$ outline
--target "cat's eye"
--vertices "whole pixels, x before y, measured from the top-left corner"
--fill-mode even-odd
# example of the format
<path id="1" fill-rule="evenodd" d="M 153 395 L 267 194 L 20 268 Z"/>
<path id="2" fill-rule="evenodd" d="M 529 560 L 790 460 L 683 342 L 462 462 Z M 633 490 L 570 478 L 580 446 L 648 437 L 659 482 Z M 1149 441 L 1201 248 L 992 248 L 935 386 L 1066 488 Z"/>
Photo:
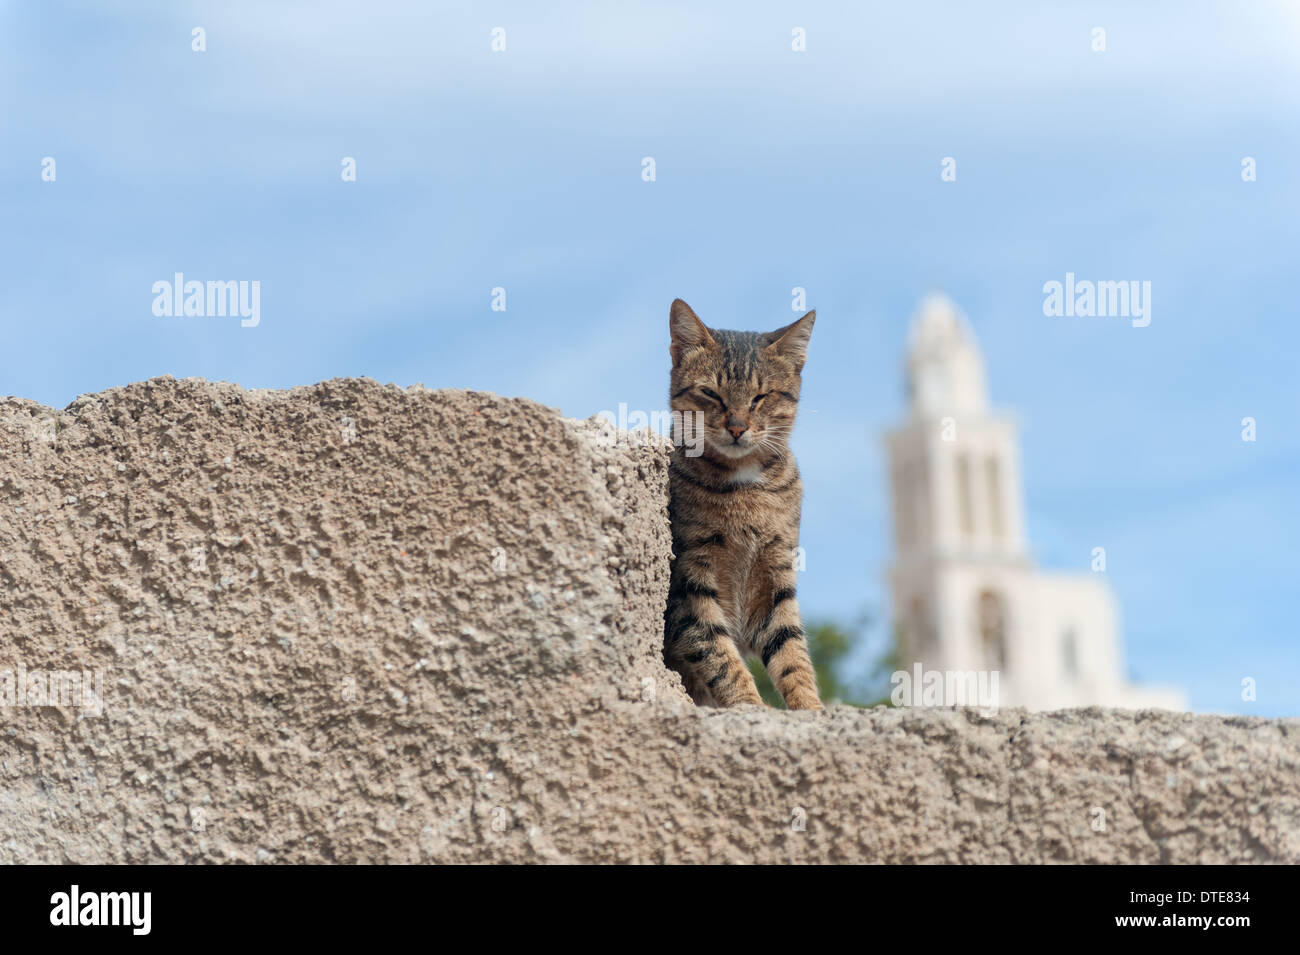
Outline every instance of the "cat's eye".
<path id="1" fill-rule="evenodd" d="M 750 409 L 752 410 L 756 409 L 758 405 L 769 393 L 766 393 L 755 396 L 751 403 Z"/>
<path id="2" fill-rule="evenodd" d="M 701 387 L 700 390 L 704 395 L 718 402 L 721 406 L 725 408 L 725 403 L 721 397 L 718 394 L 707 388 Z"/>

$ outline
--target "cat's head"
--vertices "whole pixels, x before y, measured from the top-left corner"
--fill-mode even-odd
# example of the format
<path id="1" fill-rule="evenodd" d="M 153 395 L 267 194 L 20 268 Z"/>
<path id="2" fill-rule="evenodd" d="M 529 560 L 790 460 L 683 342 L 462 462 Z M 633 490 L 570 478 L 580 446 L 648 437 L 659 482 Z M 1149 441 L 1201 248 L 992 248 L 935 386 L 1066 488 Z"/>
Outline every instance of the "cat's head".
<path id="1" fill-rule="evenodd" d="M 686 303 L 677 298 L 670 307 L 671 403 L 673 411 L 697 411 L 699 416 L 682 416 L 704 421 L 704 440 L 717 454 L 737 461 L 758 450 L 777 451 L 786 446 L 795 418 L 807 348 L 816 316 L 813 310 L 791 324 L 768 333 L 742 332 L 707 328 Z"/>

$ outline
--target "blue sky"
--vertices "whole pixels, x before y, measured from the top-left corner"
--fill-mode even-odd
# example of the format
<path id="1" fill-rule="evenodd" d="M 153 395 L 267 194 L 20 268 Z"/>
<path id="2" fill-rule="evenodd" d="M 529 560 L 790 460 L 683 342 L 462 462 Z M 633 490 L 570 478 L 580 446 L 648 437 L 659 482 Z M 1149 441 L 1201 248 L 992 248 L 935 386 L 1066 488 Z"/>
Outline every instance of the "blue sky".
<path id="1" fill-rule="evenodd" d="M 811 4 L 584 3 L 182 2 L 103 4 L 11 1 L 0 3 L 0 184 L 3 196 L 0 390 L 62 407 L 78 395 L 165 373 L 281 388 L 346 374 L 531 397 L 580 418 L 617 405 L 654 409 L 666 402 L 668 302 L 681 295 L 712 325 L 764 329 L 790 321 L 790 289 L 801 285 L 818 312 L 796 445 L 806 482 L 801 600 L 808 617 L 886 616 L 890 533 L 880 434 L 904 413 L 901 363 L 908 318 L 927 289 L 942 288 L 969 314 L 986 356 L 993 400 L 1021 415 L 1029 532 L 1042 565 L 1084 571 L 1092 547 L 1103 543 L 1122 611 L 1130 672 L 1146 681 L 1184 686 L 1197 710 L 1300 715 L 1296 543 L 1300 535 L 1300 340 L 1296 303 L 1300 186 L 1300 7 L 1287 2 Z M 248 330 L 232 319 L 156 319 L 151 285 L 180 271 L 191 278 L 260 280 L 262 324 Z M 1151 280 L 1153 322 L 1043 317 L 1042 284 L 1070 271 L 1083 278 Z M 357 158 L 357 182 L 340 181 L 341 157 Z M 1258 441 L 1240 441 L 1242 417 L 1257 419 Z M 957 181 L 940 181 L 940 159 L 957 159 Z M 1242 157 L 1256 158 L 1258 181 L 1241 181 Z M 1258 681 L 1257 702 L 1239 699 L 1244 676 Z M 507 51 L 492 53 L 490 30 L 505 27 Z M 494 286 L 507 289 L 507 312 L 490 310 Z M 205 28 L 207 52 L 191 51 L 191 28 Z M 807 52 L 791 51 L 792 28 L 806 30 Z M 643 156 L 655 157 L 657 181 L 641 180 Z M 40 178 L 45 156 L 57 161 L 55 183 Z M 1096 26 L 1106 29 L 1106 52 L 1090 49 Z M 862 658 L 887 632 L 880 618 Z"/>

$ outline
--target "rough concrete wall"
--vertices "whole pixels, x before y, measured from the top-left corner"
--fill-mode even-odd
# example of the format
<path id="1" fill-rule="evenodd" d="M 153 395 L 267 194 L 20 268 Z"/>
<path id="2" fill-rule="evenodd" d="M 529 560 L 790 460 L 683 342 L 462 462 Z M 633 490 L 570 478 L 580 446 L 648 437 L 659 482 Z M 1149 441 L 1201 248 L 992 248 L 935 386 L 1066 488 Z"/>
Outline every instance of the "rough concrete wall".
<path id="1" fill-rule="evenodd" d="M 0 402 L 0 669 L 103 671 L 104 715 L 70 707 L 10 706 L 0 711 L 0 862 L 843 861 L 1087 862 L 1300 861 L 1300 721 L 1087 710 L 1047 714 L 831 708 L 824 715 L 695 709 L 659 656 L 667 577 L 666 448 L 629 442 L 605 425 L 574 422 L 530 401 L 340 379 L 282 393 L 166 377 L 79 399 L 61 413 L 16 398 Z M 1094 831 L 1095 808 L 1105 811 L 1105 831 Z"/>

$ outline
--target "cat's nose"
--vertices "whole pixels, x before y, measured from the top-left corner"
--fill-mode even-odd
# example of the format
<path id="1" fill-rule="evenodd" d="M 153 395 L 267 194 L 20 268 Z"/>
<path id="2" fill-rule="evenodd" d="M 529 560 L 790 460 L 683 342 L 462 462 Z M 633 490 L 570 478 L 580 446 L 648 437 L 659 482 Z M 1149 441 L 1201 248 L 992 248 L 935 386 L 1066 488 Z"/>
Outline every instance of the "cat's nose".
<path id="1" fill-rule="evenodd" d="M 728 418 L 725 426 L 728 432 L 731 433 L 734 439 L 738 439 L 748 428 L 747 424 L 737 416 L 733 415 Z"/>

